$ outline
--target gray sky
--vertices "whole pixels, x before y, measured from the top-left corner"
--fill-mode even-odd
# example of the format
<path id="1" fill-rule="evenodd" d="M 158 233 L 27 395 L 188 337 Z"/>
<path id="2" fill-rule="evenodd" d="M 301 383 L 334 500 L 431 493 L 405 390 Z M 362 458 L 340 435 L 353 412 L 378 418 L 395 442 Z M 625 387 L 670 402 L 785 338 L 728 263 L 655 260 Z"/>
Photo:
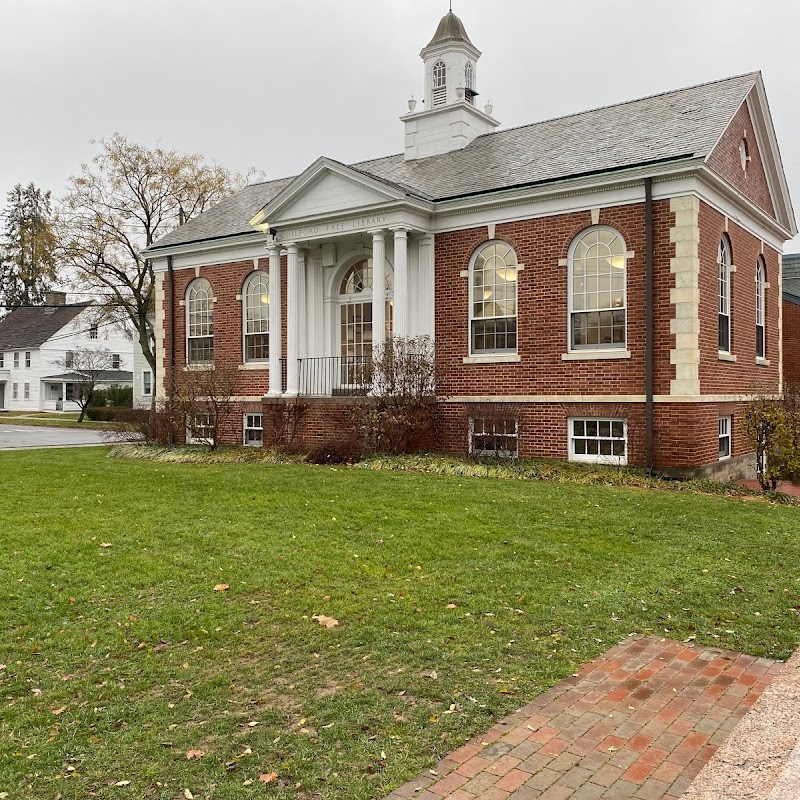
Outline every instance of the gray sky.
<path id="1" fill-rule="evenodd" d="M 196 152 L 239 172 L 255 166 L 270 178 L 296 174 L 321 154 L 347 162 L 401 152 L 403 145 L 402 113 L 411 94 L 422 97 L 422 63 L 418 55 L 448 7 L 445 0 L 71 0 L 0 0 L 0 201 L 15 183 L 32 181 L 60 197 L 68 177 L 94 154 L 90 141 L 119 132 L 138 142 Z M 796 51 L 800 21 L 800 2 L 787 0 L 454 0 L 454 8 L 483 56 L 478 67 L 478 91 L 495 105 L 494 115 L 509 127 L 753 70 L 762 69 L 790 187 L 800 212 L 800 73 Z M 800 252 L 800 236 L 786 250 Z"/>

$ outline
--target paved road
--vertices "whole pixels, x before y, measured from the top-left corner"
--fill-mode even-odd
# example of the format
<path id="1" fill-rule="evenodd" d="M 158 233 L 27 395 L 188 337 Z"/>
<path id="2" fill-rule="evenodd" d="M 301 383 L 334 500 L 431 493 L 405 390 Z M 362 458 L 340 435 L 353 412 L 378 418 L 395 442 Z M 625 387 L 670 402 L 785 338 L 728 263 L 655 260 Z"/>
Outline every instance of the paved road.
<path id="1" fill-rule="evenodd" d="M 28 448 L 67 447 L 96 445 L 109 443 L 101 431 L 49 427 L 23 426 L 16 426 L 12 424 L 1 424 L 0 429 L 0 450 Z"/>

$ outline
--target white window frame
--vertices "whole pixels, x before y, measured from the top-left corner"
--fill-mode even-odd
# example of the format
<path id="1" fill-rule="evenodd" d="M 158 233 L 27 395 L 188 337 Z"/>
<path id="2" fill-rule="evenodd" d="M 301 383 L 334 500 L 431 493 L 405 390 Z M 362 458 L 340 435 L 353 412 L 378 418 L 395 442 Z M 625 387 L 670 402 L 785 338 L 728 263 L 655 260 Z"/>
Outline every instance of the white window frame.
<path id="1" fill-rule="evenodd" d="M 12 385 L 12 399 L 14 400 L 18 400 L 19 398 L 19 385 L 16 381 Z"/>
<path id="2" fill-rule="evenodd" d="M 23 399 L 26 400 L 30 400 L 30 386 L 31 386 L 29 382 L 25 382 L 23 385 Z"/>
<path id="3" fill-rule="evenodd" d="M 99 328 L 97 323 L 90 325 L 89 332 L 89 340 L 97 340 L 99 336 Z"/>
<path id="4" fill-rule="evenodd" d="M 213 436 L 196 436 L 193 431 L 197 429 L 209 428 L 213 430 L 213 412 L 209 411 L 204 411 L 195 414 L 193 419 L 194 425 L 187 427 L 186 434 L 186 440 L 187 444 L 199 444 L 214 445 L 214 440 Z M 203 418 L 204 421 L 198 424 L 197 419 Z"/>
<path id="5" fill-rule="evenodd" d="M 13 357 L 13 365 L 15 369 L 18 369 L 20 365 L 20 353 L 18 352 L 14 352 Z"/>
<path id="6" fill-rule="evenodd" d="M 31 351 L 25 351 L 25 368 L 30 368 L 31 366 Z"/>
<path id="7" fill-rule="evenodd" d="M 432 100 L 431 104 L 432 108 L 444 106 L 447 102 L 447 67 L 444 61 L 440 59 L 434 63 L 432 70 Z"/>
<path id="8" fill-rule="evenodd" d="M 732 416 L 723 416 L 719 417 L 718 428 L 718 441 L 720 445 L 720 451 L 719 460 L 722 461 L 732 458 L 732 431 L 733 427 L 732 422 Z M 727 453 L 723 455 L 721 445 L 724 440 L 727 440 Z"/>
<path id="9" fill-rule="evenodd" d="M 200 277 L 192 281 L 187 288 L 185 296 L 186 313 L 185 317 L 186 365 L 209 365 L 214 363 L 214 300 L 213 289 L 209 281 L 205 278 Z M 192 340 L 202 340 L 211 339 L 211 359 L 203 360 L 190 358 L 191 348 L 190 344 Z M 207 320 L 201 324 L 209 331 L 202 334 L 191 334 L 192 326 L 191 319 L 193 314 L 198 315 L 207 315 Z M 203 309 L 196 309 L 193 304 L 206 300 L 207 308 Z M 205 292 L 205 297 L 198 297 L 200 291 Z"/>
<path id="10" fill-rule="evenodd" d="M 263 447 L 263 412 L 243 412 L 243 445 L 249 447 Z M 258 431 L 260 434 L 260 438 L 254 441 L 248 439 L 248 431 Z M 259 418 L 261 425 L 256 425 L 248 424 L 256 417 Z"/>
<path id="11" fill-rule="evenodd" d="M 152 370 L 142 370 L 142 392 L 143 396 L 152 396 Z"/>
<path id="12" fill-rule="evenodd" d="M 628 255 L 627 245 L 623 236 L 617 229 L 606 225 L 594 225 L 583 230 L 575 236 L 570 245 L 568 252 L 568 284 L 567 288 L 568 300 L 567 343 L 568 353 L 586 353 L 612 351 L 620 351 L 625 352 L 627 348 L 628 318 L 627 289 Z M 621 244 L 621 253 L 612 255 L 612 257 L 622 257 L 623 261 L 622 271 L 623 275 L 622 300 L 622 306 L 616 306 L 612 303 L 607 307 L 588 309 L 575 309 L 575 254 L 579 245 L 586 237 L 600 231 L 607 231 L 615 235 Z M 573 324 L 573 319 L 576 314 L 595 312 L 609 312 L 622 311 L 624 315 L 624 342 L 574 345 Z M 614 295 L 614 290 L 610 287 L 609 294 Z"/>
<path id="13" fill-rule="evenodd" d="M 475 80 L 474 67 L 471 61 L 467 61 L 465 65 L 465 89 L 474 91 L 475 84 Z"/>
<path id="14" fill-rule="evenodd" d="M 718 248 L 717 265 L 718 287 L 718 353 L 728 354 L 732 353 L 732 334 L 731 321 L 732 317 L 731 300 L 732 251 L 727 236 L 723 235 L 720 239 Z M 726 320 L 726 342 L 722 342 L 723 320 Z"/>
<path id="15" fill-rule="evenodd" d="M 119 354 L 112 354 L 112 370 L 121 370 L 121 358 Z"/>
<path id="16" fill-rule="evenodd" d="M 477 356 L 496 356 L 517 355 L 519 348 L 519 273 L 524 269 L 514 248 L 508 241 L 500 239 L 493 239 L 481 244 L 475 251 L 470 260 L 468 272 L 469 288 L 468 294 L 469 310 L 468 336 L 470 357 Z M 505 281 L 514 284 L 514 313 L 510 315 L 486 316 L 475 316 L 475 309 L 476 303 L 482 303 L 490 299 L 486 294 L 490 286 L 486 283 L 482 283 L 480 287 L 475 286 L 475 273 L 478 260 L 487 248 L 499 245 L 509 248 L 509 254 L 513 255 L 514 262 L 510 264 L 504 259 L 505 266 L 500 268 L 514 272 L 514 279 Z M 498 320 L 510 320 L 514 319 L 514 339 L 515 343 L 513 348 L 476 349 L 474 345 L 474 323 L 483 321 Z M 478 300 L 474 293 L 479 287 L 484 295 Z M 489 258 L 498 258 L 495 254 Z M 501 302 L 509 298 L 500 298 Z M 501 285 L 495 282 L 494 286 Z"/>
<path id="17" fill-rule="evenodd" d="M 0 352 L 0 369 L 4 369 L 4 352 Z"/>
<path id="18" fill-rule="evenodd" d="M 242 352 L 243 363 L 269 363 L 269 346 L 270 342 L 269 319 L 270 313 L 269 304 L 270 292 L 268 271 L 260 270 L 255 270 L 247 277 L 243 286 L 242 296 L 243 354 Z M 263 358 L 248 358 L 248 337 L 267 336 L 267 356 Z M 255 305 L 251 306 L 251 295 L 256 284 L 261 284 L 262 288 L 257 292 L 259 302 L 266 307 L 266 319 L 250 319 L 250 311 L 256 309 Z M 268 298 L 265 304 L 261 299 L 264 295 Z"/>
<path id="19" fill-rule="evenodd" d="M 478 457 L 491 457 L 511 459 L 518 458 L 519 452 L 519 418 L 510 415 L 498 417 L 492 416 L 484 417 L 472 415 L 469 419 L 469 451 L 471 455 Z M 498 450 L 496 446 L 492 449 L 476 447 L 475 437 L 477 427 L 483 428 L 477 435 L 492 437 L 496 444 L 498 440 L 514 440 L 514 450 L 504 449 Z M 497 429 L 501 421 L 504 425 L 509 422 L 513 422 L 513 432 L 507 430 L 499 431 Z M 491 431 L 484 430 L 489 424 Z"/>
<path id="20" fill-rule="evenodd" d="M 628 427 L 627 420 L 623 418 L 599 417 L 569 417 L 568 422 L 568 437 L 569 461 L 620 466 L 626 465 L 628 461 Z M 600 441 L 624 442 L 624 455 L 599 454 Z M 576 452 L 576 440 L 598 441 L 598 454 Z M 622 423 L 623 437 L 612 436 L 613 425 Z M 600 436 L 600 426 L 605 423 L 609 423 L 609 436 Z M 584 423 L 584 435 L 575 435 L 575 423 Z M 591 424 L 596 425 L 597 434 L 589 434 L 588 429 Z"/>
<path id="21" fill-rule="evenodd" d="M 762 359 L 766 358 L 767 347 L 766 336 L 766 270 L 763 257 L 758 258 L 756 270 L 756 357 Z"/>

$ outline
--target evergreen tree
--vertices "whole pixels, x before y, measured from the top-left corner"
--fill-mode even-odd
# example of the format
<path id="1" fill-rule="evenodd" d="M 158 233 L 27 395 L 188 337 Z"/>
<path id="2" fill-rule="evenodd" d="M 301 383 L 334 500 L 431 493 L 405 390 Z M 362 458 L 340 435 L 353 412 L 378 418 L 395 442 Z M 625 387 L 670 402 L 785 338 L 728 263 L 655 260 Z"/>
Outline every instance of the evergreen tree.
<path id="1" fill-rule="evenodd" d="M 2 215 L 4 224 L 0 246 L 0 305 L 11 307 L 44 303 L 44 293 L 49 290 L 56 278 L 56 236 L 53 225 L 50 192 L 45 192 L 30 183 L 24 187 L 18 183 L 7 195 L 7 205 Z"/>

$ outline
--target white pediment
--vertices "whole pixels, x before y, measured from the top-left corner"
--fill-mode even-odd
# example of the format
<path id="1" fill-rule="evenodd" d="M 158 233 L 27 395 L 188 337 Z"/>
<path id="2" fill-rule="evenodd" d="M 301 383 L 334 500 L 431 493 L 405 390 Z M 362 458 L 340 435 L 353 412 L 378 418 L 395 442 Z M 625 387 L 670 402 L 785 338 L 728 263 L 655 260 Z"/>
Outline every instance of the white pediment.
<path id="1" fill-rule="evenodd" d="M 401 190 L 329 159 L 321 158 L 297 177 L 270 202 L 250 223 L 255 227 L 278 226 L 288 221 L 308 219 L 322 216 L 373 210 L 402 199 L 406 196 Z"/>

